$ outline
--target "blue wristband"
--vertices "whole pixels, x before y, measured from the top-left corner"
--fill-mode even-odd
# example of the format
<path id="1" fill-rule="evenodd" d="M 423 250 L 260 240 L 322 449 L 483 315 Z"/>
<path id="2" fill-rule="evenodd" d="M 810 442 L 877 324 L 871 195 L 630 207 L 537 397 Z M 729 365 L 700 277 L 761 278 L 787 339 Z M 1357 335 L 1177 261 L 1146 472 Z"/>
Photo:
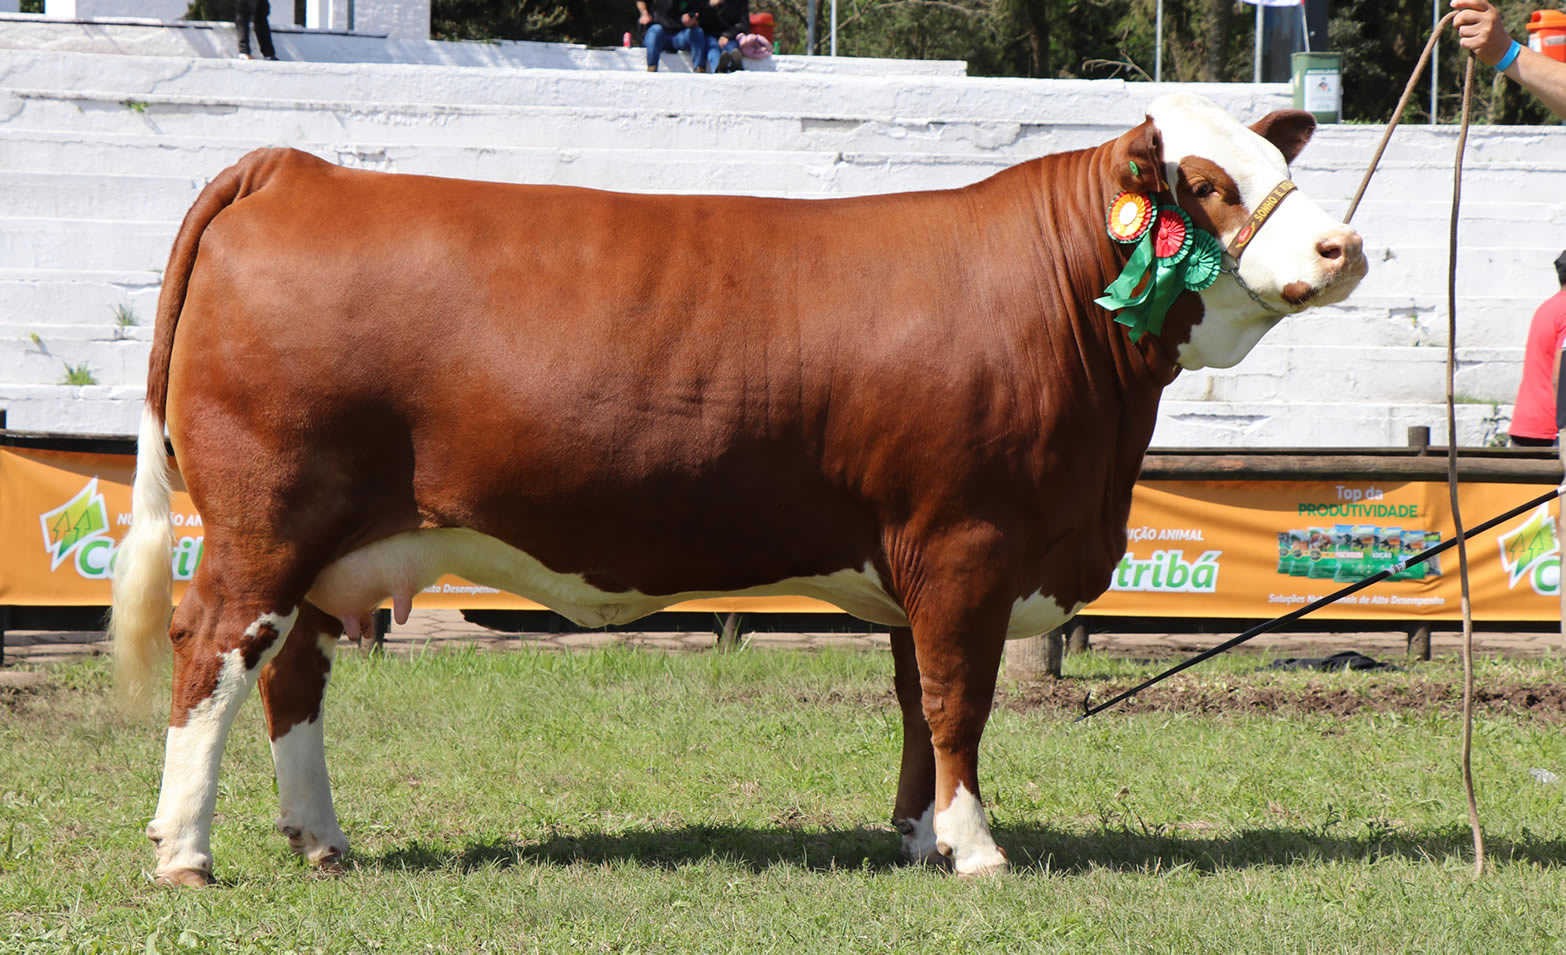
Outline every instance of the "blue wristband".
<path id="1" fill-rule="evenodd" d="M 1498 73 L 1502 73 L 1512 65 L 1519 55 L 1522 47 L 1517 41 L 1513 40 L 1510 47 L 1504 56 L 1495 64 L 1494 68 Z"/>

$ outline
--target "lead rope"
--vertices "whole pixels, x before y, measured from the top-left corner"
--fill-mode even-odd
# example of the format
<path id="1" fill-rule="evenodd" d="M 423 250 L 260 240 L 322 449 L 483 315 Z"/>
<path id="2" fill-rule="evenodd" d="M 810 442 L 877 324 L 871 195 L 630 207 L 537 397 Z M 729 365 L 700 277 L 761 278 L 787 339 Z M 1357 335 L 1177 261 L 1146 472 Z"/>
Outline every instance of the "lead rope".
<path id="1" fill-rule="evenodd" d="M 1448 434 L 1448 489 L 1458 547 L 1461 595 L 1463 683 L 1463 728 L 1461 748 L 1461 771 L 1474 847 L 1474 878 L 1482 876 L 1485 864 L 1485 847 L 1471 770 L 1473 692 L 1474 688 L 1471 609 L 1467 551 L 1458 497 L 1457 449 L 1455 411 L 1455 375 L 1457 236 L 1463 158 L 1471 117 L 1475 57 L 1471 53 L 1467 60 L 1463 90 L 1461 123 L 1455 161 L 1449 237 L 1448 328 L 1446 391 Z M 1407 84 L 1344 218 L 1345 224 L 1351 221 L 1417 82 L 1424 72 L 1442 33 L 1456 15 L 1455 10 L 1442 18 L 1434 29 Z M 1566 634 L 1566 617 L 1562 631 Z"/>
<path id="2" fill-rule="evenodd" d="M 1459 504 L 1455 407 L 1455 375 L 1457 236 L 1463 162 L 1471 115 L 1475 58 L 1471 53 L 1467 60 L 1463 90 L 1461 123 L 1454 165 L 1453 193 L 1449 231 L 1448 332 L 1446 376 L 1448 487 L 1458 551 L 1461 596 L 1463 685 L 1462 710 L 1461 771 L 1474 847 L 1474 878 L 1482 876 L 1485 865 L 1485 843 L 1478 811 L 1471 766 L 1474 679 L 1472 639 L 1473 635 L 1467 550 Z M 1345 224 L 1351 221 L 1417 82 L 1425 71 L 1441 33 L 1456 15 L 1454 10 L 1440 20 L 1431 35 L 1396 107 L 1344 219 Z"/>
<path id="3" fill-rule="evenodd" d="M 1485 842 L 1477 805 L 1471 765 L 1474 679 L 1473 660 L 1473 636 L 1467 549 L 1458 497 L 1457 445 L 1455 411 L 1457 230 L 1464 154 L 1471 116 L 1472 90 L 1476 59 L 1471 55 L 1467 59 L 1462 104 L 1462 118 L 1454 166 L 1453 194 L 1449 236 L 1449 276 L 1448 289 L 1449 317 L 1446 388 L 1448 433 L 1448 488 L 1458 548 L 1463 638 L 1463 728 L 1461 750 L 1461 770 L 1474 848 L 1474 878 L 1482 877 L 1485 866 Z"/>

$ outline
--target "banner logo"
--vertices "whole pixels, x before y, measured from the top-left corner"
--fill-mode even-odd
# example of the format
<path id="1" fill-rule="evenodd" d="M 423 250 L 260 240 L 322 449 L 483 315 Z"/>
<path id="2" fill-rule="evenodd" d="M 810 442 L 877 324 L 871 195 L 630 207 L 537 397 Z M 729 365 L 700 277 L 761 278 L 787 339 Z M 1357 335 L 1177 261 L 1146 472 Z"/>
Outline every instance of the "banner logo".
<path id="1" fill-rule="evenodd" d="M 104 499 L 98 488 L 98 479 L 95 475 L 80 492 L 68 502 L 40 516 L 45 548 L 51 556 L 51 572 L 73 554 L 83 551 L 94 539 L 107 538 L 108 522 Z"/>
<path id="2" fill-rule="evenodd" d="M 1109 589 L 1113 591 L 1171 593 L 1216 593 L 1222 550 L 1205 550 L 1193 561 L 1186 560 L 1182 549 L 1155 550 L 1149 558 L 1140 559 L 1127 552 L 1117 566 Z"/>
<path id="3" fill-rule="evenodd" d="M 1541 504 L 1525 523 L 1513 531 L 1497 538 L 1502 566 L 1507 571 L 1508 589 L 1515 589 L 1519 582 L 1526 579 L 1534 592 L 1543 595 L 1558 595 L 1560 583 L 1560 546 L 1556 537 L 1554 521 L 1549 512 L 1547 504 Z"/>

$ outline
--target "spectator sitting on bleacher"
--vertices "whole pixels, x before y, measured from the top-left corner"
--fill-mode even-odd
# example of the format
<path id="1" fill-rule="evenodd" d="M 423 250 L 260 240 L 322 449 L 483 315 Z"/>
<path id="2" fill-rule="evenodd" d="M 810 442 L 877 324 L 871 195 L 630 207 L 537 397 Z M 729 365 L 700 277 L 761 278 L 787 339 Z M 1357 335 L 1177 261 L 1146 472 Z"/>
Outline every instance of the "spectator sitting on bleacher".
<path id="1" fill-rule="evenodd" d="M 691 52 L 693 66 L 696 72 L 706 72 L 706 56 L 707 36 L 701 28 L 697 6 L 703 0 L 637 0 L 639 21 L 643 28 L 643 44 L 647 52 L 647 71 L 657 72 L 661 54 L 668 49 Z"/>
<path id="2" fill-rule="evenodd" d="M 700 19 L 707 41 L 706 67 L 708 73 L 729 72 L 743 69 L 743 60 L 738 40 L 739 36 L 750 31 L 748 0 L 709 0 L 707 8 L 702 11 Z"/>

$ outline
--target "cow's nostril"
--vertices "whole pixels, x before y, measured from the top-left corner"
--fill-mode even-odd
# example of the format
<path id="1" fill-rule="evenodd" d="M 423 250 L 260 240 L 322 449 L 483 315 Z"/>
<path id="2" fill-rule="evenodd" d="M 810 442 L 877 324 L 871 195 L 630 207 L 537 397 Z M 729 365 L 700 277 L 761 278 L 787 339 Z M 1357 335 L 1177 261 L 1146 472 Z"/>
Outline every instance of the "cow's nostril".
<path id="1" fill-rule="evenodd" d="M 1316 247 L 1318 254 L 1323 258 L 1329 260 L 1336 260 L 1342 257 L 1344 252 L 1343 243 L 1339 240 L 1334 238 L 1319 241 Z"/>

